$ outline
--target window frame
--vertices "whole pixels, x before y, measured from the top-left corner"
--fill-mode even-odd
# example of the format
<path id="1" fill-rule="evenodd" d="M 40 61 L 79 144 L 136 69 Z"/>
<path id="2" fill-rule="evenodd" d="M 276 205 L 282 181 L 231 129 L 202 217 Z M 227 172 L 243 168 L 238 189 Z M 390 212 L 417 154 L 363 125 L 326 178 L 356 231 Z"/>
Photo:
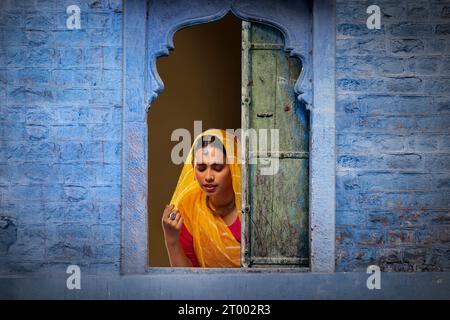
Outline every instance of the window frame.
<path id="1" fill-rule="evenodd" d="M 308 12 L 309 26 L 303 20 L 272 16 L 268 13 L 255 14 L 241 9 L 230 1 L 214 4 L 214 8 L 197 5 L 185 1 L 166 3 L 162 2 L 138 0 L 126 0 L 124 4 L 123 56 L 122 176 L 121 215 L 121 258 L 120 265 L 122 274 L 162 274 L 173 273 L 175 268 L 156 268 L 148 266 L 148 210 L 147 206 L 148 192 L 147 174 L 148 158 L 147 113 L 152 103 L 163 89 L 163 84 L 156 70 L 156 60 L 159 56 L 168 55 L 169 49 L 173 49 L 173 36 L 177 30 L 190 25 L 212 22 L 221 18 L 230 11 L 242 20 L 263 22 L 277 28 L 283 33 L 285 40 L 285 50 L 302 59 L 303 70 L 295 88 L 299 98 L 303 100 L 310 111 L 310 165 L 309 180 L 310 268 L 241 268 L 237 269 L 221 268 L 202 269 L 178 268 L 180 273 L 187 273 L 268 272 L 335 272 L 335 161 L 336 157 L 335 136 L 335 3 L 331 0 L 314 0 L 312 4 L 312 12 Z M 152 17 L 163 14 L 170 17 L 167 26 L 171 30 L 159 30 L 158 34 L 168 34 L 168 38 L 157 38 L 149 37 L 149 28 L 162 27 L 153 25 Z M 297 40 L 296 32 L 307 27 L 312 28 L 312 33 L 307 33 L 308 40 Z M 299 0 L 293 6 L 304 7 L 308 0 Z M 173 6 L 188 17 L 181 17 L 176 14 Z M 265 1 L 255 0 L 260 3 Z"/>

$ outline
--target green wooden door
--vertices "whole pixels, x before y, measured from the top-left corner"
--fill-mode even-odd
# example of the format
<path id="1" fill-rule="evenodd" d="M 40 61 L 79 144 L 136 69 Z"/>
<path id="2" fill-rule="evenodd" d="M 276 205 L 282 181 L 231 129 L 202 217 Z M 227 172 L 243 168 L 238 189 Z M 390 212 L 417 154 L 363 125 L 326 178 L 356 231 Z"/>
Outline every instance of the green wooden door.
<path id="1" fill-rule="evenodd" d="M 301 63 L 299 59 L 291 57 L 284 50 L 283 35 L 277 29 L 257 23 L 243 22 L 242 71 L 242 127 L 244 132 L 255 129 L 257 134 L 257 140 L 250 134 L 243 136 L 245 162 L 243 168 L 243 241 L 242 260 L 243 266 L 309 267 L 309 216 L 308 211 L 309 118 L 304 107 L 295 100 L 294 85 L 301 71 Z M 265 174 L 263 169 L 277 162 L 279 170 L 274 174 Z M 274 150 L 270 142 L 277 142 L 275 132 L 270 129 L 278 129 L 279 150 Z M 264 135 L 268 138 L 266 147 L 261 145 L 261 139 Z M 256 150 L 249 147 L 255 140 L 259 143 Z"/>

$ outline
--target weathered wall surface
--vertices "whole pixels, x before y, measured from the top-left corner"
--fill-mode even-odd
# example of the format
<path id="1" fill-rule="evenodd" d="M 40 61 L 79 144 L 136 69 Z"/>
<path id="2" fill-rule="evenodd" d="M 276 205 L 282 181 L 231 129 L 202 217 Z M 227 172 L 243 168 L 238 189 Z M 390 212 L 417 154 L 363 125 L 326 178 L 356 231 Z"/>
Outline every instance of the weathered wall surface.
<path id="1" fill-rule="evenodd" d="M 73 1 L 7 1 L 0 1 L 0 126 L 1 130 L 0 141 L 0 274 L 36 272 L 74 263 L 93 271 L 97 270 L 118 272 L 120 242 L 121 144 L 122 5 L 120 1 L 76 1 L 81 9 L 81 30 L 68 30 L 66 26 L 66 9 Z"/>
<path id="2" fill-rule="evenodd" d="M 366 26 L 366 8 L 373 3 L 369 1 L 337 1 L 336 71 L 337 100 L 336 104 L 337 156 L 336 266 L 338 271 L 362 270 L 372 263 L 377 264 L 384 270 L 395 271 L 411 271 L 450 270 L 449 190 L 450 182 L 450 1 L 378 1 L 382 14 L 380 30 L 369 30 Z"/>

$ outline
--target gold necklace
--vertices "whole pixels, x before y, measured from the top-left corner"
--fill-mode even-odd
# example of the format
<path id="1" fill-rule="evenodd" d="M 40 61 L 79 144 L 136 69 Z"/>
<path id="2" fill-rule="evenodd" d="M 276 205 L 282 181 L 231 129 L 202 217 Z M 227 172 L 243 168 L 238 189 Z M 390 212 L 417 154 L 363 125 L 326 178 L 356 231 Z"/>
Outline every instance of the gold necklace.
<path id="1" fill-rule="evenodd" d="M 229 203 L 222 207 L 218 209 L 213 209 L 210 203 L 209 196 L 206 196 L 206 203 L 208 208 L 215 214 L 219 216 L 222 216 L 227 214 L 233 210 L 235 206 L 235 197 L 233 197 L 233 200 Z M 225 212 L 223 211 L 226 210 Z"/>

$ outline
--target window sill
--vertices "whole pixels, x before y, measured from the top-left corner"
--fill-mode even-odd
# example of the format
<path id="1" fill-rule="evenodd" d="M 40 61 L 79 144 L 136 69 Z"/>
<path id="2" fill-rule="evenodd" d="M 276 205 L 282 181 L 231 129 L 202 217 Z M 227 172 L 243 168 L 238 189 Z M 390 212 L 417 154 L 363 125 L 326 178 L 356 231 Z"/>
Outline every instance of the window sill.
<path id="1" fill-rule="evenodd" d="M 146 270 L 146 274 L 160 274 L 164 275 L 175 274 L 237 274 L 247 274 L 284 273 L 307 273 L 311 272 L 309 267 L 260 267 L 242 268 L 193 268 L 179 267 L 175 268 L 167 267 L 148 267 Z"/>

